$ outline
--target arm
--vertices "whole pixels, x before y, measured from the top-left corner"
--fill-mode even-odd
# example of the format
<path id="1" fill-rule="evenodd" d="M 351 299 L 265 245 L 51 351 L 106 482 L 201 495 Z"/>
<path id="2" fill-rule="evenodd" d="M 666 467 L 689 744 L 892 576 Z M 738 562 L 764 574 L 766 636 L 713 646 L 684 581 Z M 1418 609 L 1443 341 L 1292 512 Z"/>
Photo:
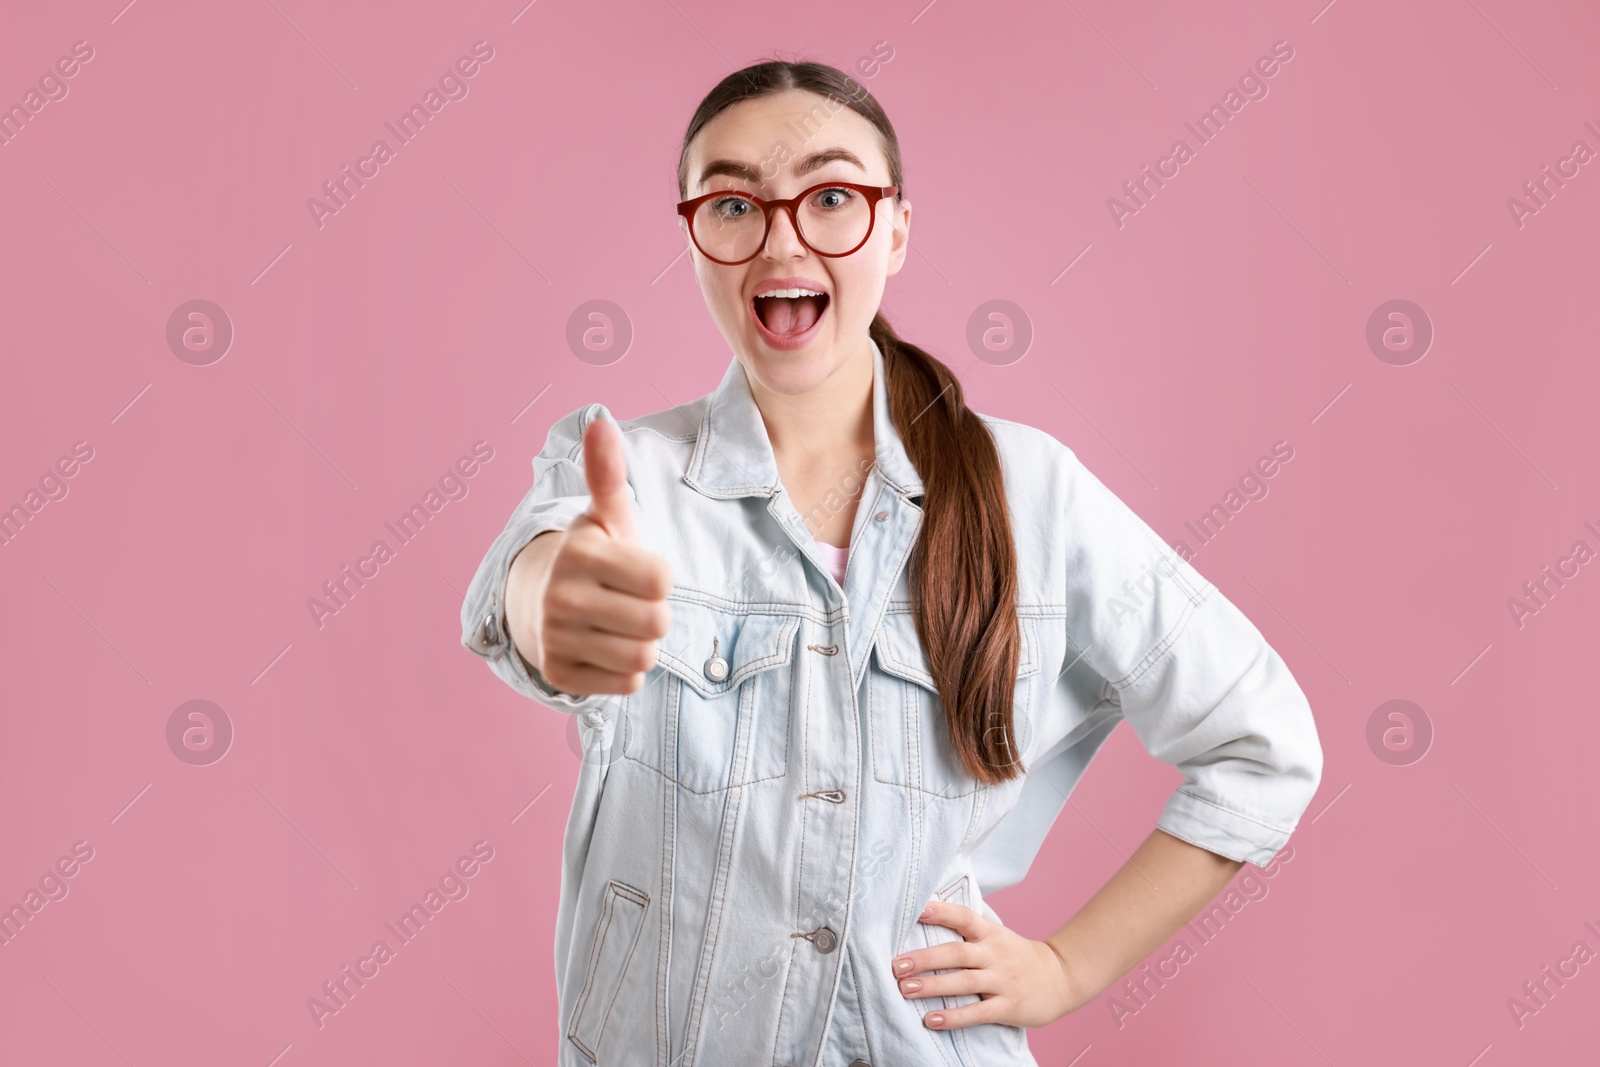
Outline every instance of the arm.
<path id="1" fill-rule="evenodd" d="M 1266 867 L 1283 848 L 1321 781 L 1322 754 L 1309 702 L 1284 662 L 1240 609 L 1182 559 L 1063 447 L 1053 483 L 1057 498 L 1054 534 L 1063 546 L 1068 662 L 1062 668 L 1090 671 L 1150 754 L 1180 770 L 1184 779 L 1171 794 L 1153 831 L 1126 865 L 1069 921 L 1045 941 L 1028 940 L 977 910 L 942 901 L 931 901 L 921 920 L 953 928 L 963 939 L 905 953 L 910 963 L 895 970 L 905 996 L 989 995 L 979 1001 L 924 1015 L 925 1024 L 939 1029 L 992 1022 L 1041 1027 L 1087 1002 L 1147 956 L 1218 894 L 1244 862 Z M 1046 753 L 1078 724 L 1066 715 L 1048 727 L 1040 743 Z M 922 973 L 947 968 L 965 969 L 928 977 Z"/>
<path id="2" fill-rule="evenodd" d="M 1229 859 L 1156 829 L 1147 837 L 1133 855 L 1071 919 L 1045 941 L 1060 959 L 1067 978 L 1067 1002 L 1059 1006 L 1062 1015 L 1086 1004 L 1159 947 L 1215 897 L 1242 866 L 1242 861 Z"/>

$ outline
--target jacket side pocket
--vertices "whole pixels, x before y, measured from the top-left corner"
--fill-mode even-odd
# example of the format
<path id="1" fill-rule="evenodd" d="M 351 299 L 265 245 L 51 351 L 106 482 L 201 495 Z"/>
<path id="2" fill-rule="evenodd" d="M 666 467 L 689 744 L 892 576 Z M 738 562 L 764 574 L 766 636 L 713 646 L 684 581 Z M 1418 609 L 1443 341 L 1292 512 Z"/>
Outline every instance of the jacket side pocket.
<path id="1" fill-rule="evenodd" d="M 650 896 L 634 887 L 613 880 L 607 883 L 589 957 L 585 982 L 574 1006 L 567 1030 L 567 1038 L 590 1062 L 598 1062 L 598 1050 L 604 1029 L 641 930 Z"/>
<path id="2" fill-rule="evenodd" d="M 948 885 L 936 891 L 935 896 L 938 900 L 971 907 L 968 891 L 970 881 L 968 875 L 963 874 Z M 939 1007 L 952 1008 L 978 1002 L 980 998 L 972 993 L 934 998 L 930 997 L 914 998 L 923 1009 L 924 1014 Z M 943 943 L 963 940 L 961 935 L 951 928 L 936 924 L 922 924 L 929 947 Z M 950 969 L 939 969 L 930 973 L 937 974 L 951 973 Z"/>

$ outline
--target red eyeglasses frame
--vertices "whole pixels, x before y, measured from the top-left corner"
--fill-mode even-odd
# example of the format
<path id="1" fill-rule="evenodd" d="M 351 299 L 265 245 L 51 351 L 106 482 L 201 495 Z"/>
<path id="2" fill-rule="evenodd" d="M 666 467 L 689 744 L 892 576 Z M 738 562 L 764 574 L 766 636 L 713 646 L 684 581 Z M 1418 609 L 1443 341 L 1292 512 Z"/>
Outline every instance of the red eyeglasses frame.
<path id="1" fill-rule="evenodd" d="M 719 190 L 680 202 L 677 206 L 677 214 L 684 218 L 694 244 L 709 260 L 726 265 L 736 265 L 751 261 L 765 246 L 778 208 L 788 208 L 797 237 L 806 248 L 820 256 L 836 258 L 852 254 L 866 243 L 875 228 L 877 204 L 883 199 L 897 195 L 900 187 L 893 185 L 880 187 L 841 181 L 831 181 L 812 186 L 793 197 L 785 199 L 766 199 L 738 190 Z M 807 241 L 798 222 L 796 210 L 802 200 L 818 190 L 836 187 L 851 189 L 867 199 L 869 210 L 869 226 L 861 241 L 846 252 L 831 253 L 818 250 Z M 746 258 L 735 261 L 722 260 L 712 255 L 699 243 L 693 224 L 693 216 L 701 204 L 715 197 L 735 196 L 755 202 L 763 209 L 766 221 L 764 232 L 754 252 Z"/>

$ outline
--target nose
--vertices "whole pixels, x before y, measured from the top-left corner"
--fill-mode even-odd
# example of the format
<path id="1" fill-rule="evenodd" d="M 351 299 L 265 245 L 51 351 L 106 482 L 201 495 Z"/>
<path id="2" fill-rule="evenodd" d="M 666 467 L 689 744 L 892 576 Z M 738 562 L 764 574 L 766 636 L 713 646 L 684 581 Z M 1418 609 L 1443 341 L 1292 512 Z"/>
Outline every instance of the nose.
<path id="1" fill-rule="evenodd" d="M 770 259 L 791 258 L 805 254 L 807 248 L 800 239 L 795 224 L 794 217 L 788 208 L 781 207 L 773 209 L 776 215 L 771 219 L 765 250 L 766 257 Z"/>

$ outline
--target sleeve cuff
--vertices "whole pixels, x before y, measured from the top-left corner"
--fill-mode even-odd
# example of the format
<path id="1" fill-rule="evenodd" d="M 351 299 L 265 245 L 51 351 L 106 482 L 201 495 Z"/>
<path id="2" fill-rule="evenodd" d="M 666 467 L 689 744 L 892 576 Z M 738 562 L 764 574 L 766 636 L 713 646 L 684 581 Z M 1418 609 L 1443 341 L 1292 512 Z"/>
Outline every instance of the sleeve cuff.
<path id="1" fill-rule="evenodd" d="M 1266 866 L 1288 841 L 1292 830 L 1269 825 L 1203 799 L 1180 788 L 1173 793 L 1157 823 L 1157 828 L 1197 846 L 1231 859 L 1250 863 L 1260 867 Z"/>
<path id="2" fill-rule="evenodd" d="M 506 618 L 504 596 L 510 567 L 519 552 L 538 535 L 554 530 L 564 530 L 588 508 L 587 498 L 547 502 L 534 513 L 512 523 L 499 537 L 470 586 L 462 611 L 462 645 L 487 661 L 493 673 L 522 694 L 557 710 L 599 712 L 610 702 L 606 694 L 588 695 L 568 694 L 552 686 L 541 673 L 524 659 L 512 642 Z"/>

